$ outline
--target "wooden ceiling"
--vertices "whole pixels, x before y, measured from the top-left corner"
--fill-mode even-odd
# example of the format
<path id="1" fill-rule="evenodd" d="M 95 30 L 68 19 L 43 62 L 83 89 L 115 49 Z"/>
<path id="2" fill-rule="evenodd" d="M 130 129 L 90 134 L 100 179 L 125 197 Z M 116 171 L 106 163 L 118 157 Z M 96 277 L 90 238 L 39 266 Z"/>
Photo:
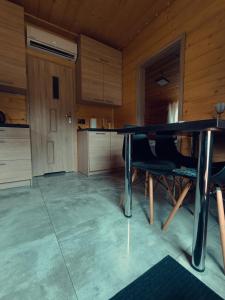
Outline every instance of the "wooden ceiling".
<path id="1" fill-rule="evenodd" d="M 23 6 L 26 13 L 58 26 L 71 32 L 79 34 L 82 33 L 115 47 L 120 48 L 124 48 L 144 27 L 150 23 L 170 5 L 174 0 L 168 1 L 164 0 L 95 0 L 11 0 Z"/>

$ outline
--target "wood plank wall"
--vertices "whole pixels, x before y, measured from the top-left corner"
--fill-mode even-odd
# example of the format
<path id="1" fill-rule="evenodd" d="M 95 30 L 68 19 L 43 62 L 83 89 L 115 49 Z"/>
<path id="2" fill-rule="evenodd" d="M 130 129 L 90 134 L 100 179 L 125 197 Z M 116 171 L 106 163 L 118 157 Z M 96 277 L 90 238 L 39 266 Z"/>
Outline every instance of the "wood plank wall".
<path id="1" fill-rule="evenodd" d="M 90 125 L 88 121 L 92 118 L 96 118 L 97 120 L 97 126 L 101 128 L 102 126 L 102 122 L 103 118 L 105 120 L 105 124 L 108 122 L 110 122 L 112 127 L 114 126 L 114 108 L 105 106 L 103 106 L 92 104 L 85 105 L 81 104 L 77 104 L 76 107 L 76 115 L 78 119 L 83 119 L 87 120 L 87 128 Z"/>
<path id="2" fill-rule="evenodd" d="M 28 120 L 27 119 L 28 114 L 27 112 L 27 108 L 26 97 L 21 95 L 17 95 L 6 93 L 0 93 L 0 111 L 4 112 L 6 116 L 6 121 L 7 123 L 20 124 L 26 124 Z"/>
<path id="3" fill-rule="evenodd" d="M 115 109 L 115 126 L 119 127 L 126 123 L 136 123 L 136 103 L 138 71 L 139 66 L 179 37 L 181 34 L 186 33 L 185 55 L 184 78 L 184 89 L 183 120 L 191 120 L 211 118 L 215 115 L 214 108 L 214 104 L 218 102 L 225 102 L 225 38 L 225 20 L 224 16 L 225 10 L 225 1 L 221 0 L 181 0 L 175 0 L 172 4 L 144 29 L 123 51 L 123 107 Z M 225 159 L 224 154 L 220 157 Z"/>
<path id="4" fill-rule="evenodd" d="M 161 59 L 157 59 L 152 65 L 146 68 L 145 73 L 145 124 L 163 123 L 167 122 L 168 108 L 169 103 L 178 102 L 179 94 L 179 82 L 180 78 L 179 65 L 180 67 L 179 50 L 173 53 L 166 56 Z M 169 80 L 168 84 L 164 86 L 161 86 L 155 81 L 162 76 Z"/>

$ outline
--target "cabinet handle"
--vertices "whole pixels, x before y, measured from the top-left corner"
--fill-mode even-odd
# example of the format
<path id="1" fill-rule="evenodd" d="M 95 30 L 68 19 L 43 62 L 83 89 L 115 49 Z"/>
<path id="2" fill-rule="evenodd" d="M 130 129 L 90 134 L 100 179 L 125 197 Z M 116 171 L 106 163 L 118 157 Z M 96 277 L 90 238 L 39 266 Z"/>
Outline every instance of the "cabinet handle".
<path id="1" fill-rule="evenodd" d="M 5 141 L 4 140 L 0 140 L 0 143 L 5 143 Z"/>
<path id="2" fill-rule="evenodd" d="M 4 132 L 6 130 L 4 129 L 0 129 L 0 132 Z"/>
<path id="3" fill-rule="evenodd" d="M 5 166 L 7 164 L 5 163 L 0 163 L 0 166 Z"/>
<path id="4" fill-rule="evenodd" d="M 103 135 L 107 134 L 104 132 L 96 132 L 96 134 Z"/>

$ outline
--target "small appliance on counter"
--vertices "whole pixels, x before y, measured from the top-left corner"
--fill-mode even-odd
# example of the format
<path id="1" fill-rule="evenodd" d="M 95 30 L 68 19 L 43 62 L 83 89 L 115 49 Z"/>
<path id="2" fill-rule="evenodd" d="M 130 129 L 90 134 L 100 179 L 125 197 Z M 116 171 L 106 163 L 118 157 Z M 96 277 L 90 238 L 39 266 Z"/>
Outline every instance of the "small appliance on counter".
<path id="1" fill-rule="evenodd" d="M 91 118 L 90 121 L 90 128 L 97 128 L 97 119 L 95 118 Z"/>

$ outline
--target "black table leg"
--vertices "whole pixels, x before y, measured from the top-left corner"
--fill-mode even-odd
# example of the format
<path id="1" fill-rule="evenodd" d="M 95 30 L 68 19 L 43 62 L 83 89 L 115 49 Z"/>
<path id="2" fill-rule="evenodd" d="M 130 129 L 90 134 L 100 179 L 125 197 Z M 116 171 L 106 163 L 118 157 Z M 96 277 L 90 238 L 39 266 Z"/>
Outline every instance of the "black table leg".
<path id="1" fill-rule="evenodd" d="M 206 242 L 207 234 L 208 209 L 209 203 L 209 182 L 211 174 L 212 149 L 213 141 L 213 132 L 209 130 L 210 131 L 204 131 L 200 133 L 199 140 L 198 170 L 195 199 L 195 208 L 194 231 L 193 241 L 192 256 L 192 264 L 195 269 L 199 271 L 204 271 L 205 267 Z"/>
<path id="2" fill-rule="evenodd" d="M 131 217 L 132 215 L 132 178 L 131 159 L 131 141 L 132 135 L 130 134 L 125 134 L 125 194 L 124 209 L 124 213 L 126 217 Z"/>

